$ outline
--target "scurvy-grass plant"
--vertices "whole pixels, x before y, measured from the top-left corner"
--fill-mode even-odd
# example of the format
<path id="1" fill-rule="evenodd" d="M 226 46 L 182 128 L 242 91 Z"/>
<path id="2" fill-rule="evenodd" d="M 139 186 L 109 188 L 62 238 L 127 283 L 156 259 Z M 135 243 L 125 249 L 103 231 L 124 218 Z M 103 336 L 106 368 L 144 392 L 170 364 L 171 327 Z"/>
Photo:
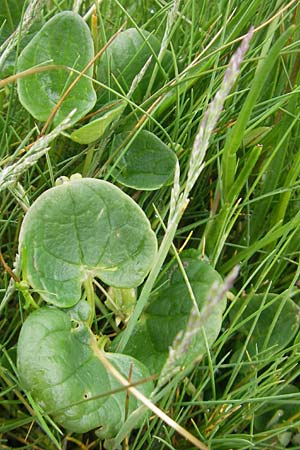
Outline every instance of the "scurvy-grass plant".
<path id="1" fill-rule="evenodd" d="M 101 2 L 61 2 L 60 6 L 39 0 L 20 3 L 11 0 L 0 6 L 4 39 L 1 45 L 2 133 L 3 149 L 0 188 L 4 196 L 1 262 L 4 268 L 0 373 L 3 387 L 3 417 L 0 427 L 3 449 L 20 444 L 42 448 L 96 448 L 104 440 L 104 448 L 186 448 L 189 440 L 195 448 L 285 448 L 299 443 L 299 393 L 297 383 L 299 308 L 297 302 L 299 216 L 295 207 L 299 166 L 295 146 L 298 121 L 297 52 L 299 13 L 296 3 L 279 1 L 270 8 L 253 0 L 241 5 L 187 1 L 185 5 L 177 1 L 154 8 L 145 4 L 139 7 L 139 27 L 130 1 L 127 6 L 115 0 L 101 7 Z M 20 123 L 10 124 L 13 109 Z M 9 255 L 16 261 L 13 270 L 7 262 Z M 22 212 L 26 213 L 19 228 L 16 224 Z M 231 45 L 241 40 L 235 53 Z M 19 295 L 19 309 L 14 310 Z M 285 163 L 286 174 L 280 175 Z"/>

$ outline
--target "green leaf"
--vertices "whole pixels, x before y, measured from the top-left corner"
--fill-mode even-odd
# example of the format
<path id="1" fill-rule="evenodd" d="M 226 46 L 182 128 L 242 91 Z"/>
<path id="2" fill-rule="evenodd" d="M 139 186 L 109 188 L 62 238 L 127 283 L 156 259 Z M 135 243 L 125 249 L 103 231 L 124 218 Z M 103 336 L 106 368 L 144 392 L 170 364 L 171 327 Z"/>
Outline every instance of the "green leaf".
<path id="1" fill-rule="evenodd" d="M 102 364 L 94 352 L 91 343 L 95 338 L 89 329 L 83 323 L 72 320 L 69 315 L 62 311 L 52 307 L 44 307 L 31 314 L 24 323 L 19 336 L 17 366 L 20 378 L 24 388 L 30 393 L 38 404 L 60 424 L 68 430 L 80 433 L 99 428 L 99 437 L 104 438 L 114 437 L 125 420 L 126 416 L 126 389 L 120 390 L 121 386 Z M 132 369 L 131 379 L 133 383 L 149 377 L 147 369 L 139 362 L 132 358 L 125 355 L 107 353 L 106 357 L 124 377 L 129 378 Z M 153 388 L 152 381 L 139 384 L 138 388 L 144 395 L 149 396 Z M 135 410 L 139 405 L 135 397 L 129 396 L 128 414 Z"/>
<path id="2" fill-rule="evenodd" d="M 165 184 L 172 181 L 177 159 L 173 151 L 158 138 L 153 133 L 143 130 L 136 136 L 127 149 L 122 155 L 112 173 L 117 181 L 124 185 L 135 189 L 144 190 L 153 190 L 161 188 Z M 112 150 L 113 155 L 118 147 L 122 147 L 122 143 L 127 141 L 128 133 L 122 133 L 115 137 Z"/>
<path id="3" fill-rule="evenodd" d="M 21 53 L 18 62 L 18 72 L 46 64 L 62 65 L 67 66 L 81 72 L 94 56 L 93 43 L 89 28 L 80 16 L 70 11 L 66 11 L 56 15 L 43 26 Z M 37 119 L 45 122 L 66 90 L 77 77 L 78 73 L 61 68 L 58 69 L 34 74 L 18 80 L 18 95 L 23 106 Z M 54 125 L 59 124 L 73 109 L 77 110 L 72 119 L 72 124 L 85 115 L 95 105 L 96 97 L 91 80 L 83 76 L 70 91 L 53 119 Z M 93 70 L 91 66 L 85 75 L 92 76 Z"/>
<path id="4" fill-rule="evenodd" d="M 141 103 L 146 92 L 151 76 L 161 45 L 158 39 L 145 30 L 138 30 L 134 28 L 130 28 L 120 33 L 107 48 L 99 60 L 98 65 L 97 79 L 102 83 L 119 92 L 127 94 L 136 75 L 140 73 L 147 61 L 152 55 L 152 60 L 139 84 L 135 90 L 132 98 L 136 103 Z M 171 65 L 172 59 L 171 52 L 167 51 L 163 60 L 159 75 L 156 80 L 156 87 L 161 84 L 163 76 L 163 67 L 167 69 Z M 104 89 L 102 95 L 99 96 L 101 104 L 105 103 L 116 96 Z"/>
<path id="5" fill-rule="evenodd" d="M 300 317 L 300 308 L 290 298 L 275 294 L 269 294 L 266 296 L 263 294 L 256 294 L 238 301 L 232 310 L 230 315 L 231 321 L 238 319 L 239 323 L 242 324 L 239 330 L 243 335 L 248 336 L 252 329 L 254 320 L 257 321 L 252 333 L 247 347 L 247 351 L 252 357 L 262 352 L 265 359 L 267 355 L 266 351 L 274 353 L 279 351 L 286 347 L 295 335 L 299 327 Z M 239 312 L 242 307 L 242 313 Z"/>
<path id="6" fill-rule="evenodd" d="M 81 144 L 88 144 L 93 142 L 101 137 L 109 126 L 113 122 L 118 119 L 124 110 L 127 104 L 125 101 L 121 101 L 117 106 L 110 108 L 98 118 L 90 122 L 86 125 L 76 130 L 71 133 L 70 138 L 74 141 Z"/>
<path id="7" fill-rule="evenodd" d="M 168 273 L 160 280 L 161 288 L 151 296 L 149 305 L 143 314 L 123 353 L 133 356 L 146 365 L 152 374 L 159 374 L 168 356 L 168 351 L 179 331 L 186 329 L 187 324 L 193 304 L 179 266 L 175 262 L 170 268 Z M 222 282 L 220 275 L 207 263 L 201 260 L 197 251 L 190 250 L 182 253 L 181 258 L 200 311 L 204 306 L 208 292 L 215 282 Z M 204 324 L 204 330 L 209 347 L 214 342 L 220 332 L 222 321 L 222 316 L 226 303 L 225 297 L 214 309 Z M 191 346 L 187 351 L 185 363 L 190 363 L 196 358 L 206 353 L 206 346 L 203 334 L 200 329 Z M 117 344 L 119 338 L 114 341 L 113 346 Z"/>
<path id="8" fill-rule="evenodd" d="M 134 287 L 142 283 L 152 264 L 157 248 L 156 238 L 144 213 L 132 199 L 115 186 L 105 181 L 86 178 L 70 180 L 43 193 L 32 205 L 26 215 L 21 228 L 19 249 L 22 260 L 23 276 L 29 283 L 46 301 L 61 307 L 71 307 L 81 299 L 81 286 L 89 277 L 97 277 L 105 283 L 115 287 L 127 288 Z"/>

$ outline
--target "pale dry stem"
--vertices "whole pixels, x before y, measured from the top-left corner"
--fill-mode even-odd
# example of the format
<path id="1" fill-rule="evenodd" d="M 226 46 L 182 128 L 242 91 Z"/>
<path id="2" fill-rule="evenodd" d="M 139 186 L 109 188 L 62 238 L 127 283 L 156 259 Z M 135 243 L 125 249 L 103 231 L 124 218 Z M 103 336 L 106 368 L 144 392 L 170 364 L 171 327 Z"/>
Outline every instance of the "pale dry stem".
<path id="1" fill-rule="evenodd" d="M 178 424 L 159 408 L 154 404 L 137 389 L 134 387 L 130 386 L 130 382 L 122 375 L 119 372 L 110 362 L 106 357 L 104 352 L 98 349 L 96 340 L 91 336 L 91 345 L 94 353 L 108 371 L 115 379 L 119 381 L 121 385 L 125 386 L 132 395 L 162 420 L 180 434 L 186 439 L 190 441 L 195 447 L 201 450 L 208 450 L 208 447 L 200 441 L 194 436 L 185 429 Z"/>

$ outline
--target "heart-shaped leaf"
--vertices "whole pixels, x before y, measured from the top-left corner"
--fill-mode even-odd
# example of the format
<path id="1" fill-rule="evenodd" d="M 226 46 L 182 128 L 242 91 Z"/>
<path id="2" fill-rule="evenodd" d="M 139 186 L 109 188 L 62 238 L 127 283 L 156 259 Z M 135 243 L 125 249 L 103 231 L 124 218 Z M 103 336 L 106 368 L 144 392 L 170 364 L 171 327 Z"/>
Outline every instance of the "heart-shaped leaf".
<path id="1" fill-rule="evenodd" d="M 80 300 L 82 283 L 90 277 L 97 277 L 110 286 L 125 288 L 134 287 L 142 283 L 152 264 L 157 248 L 156 238 L 144 213 L 132 199 L 115 186 L 105 181 L 86 178 L 84 179 L 74 179 L 48 190 L 35 201 L 27 212 L 21 228 L 19 249 L 22 259 L 23 276 L 29 283 L 46 301 L 61 307 L 70 307 Z"/>
<path id="2" fill-rule="evenodd" d="M 135 90 L 133 96 L 133 100 L 140 104 L 147 90 L 161 45 L 158 39 L 145 30 L 138 30 L 134 28 L 130 28 L 120 33 L 107 48 L 99 60 L 98 67 L 97 78 L 100 82 L 121 93 L 128 93 L 135 76 L 140 73 L 147 61 L 152 55 L 152 60 L 145 73 Z M 171 52 L 167 51 L 164 56 L 156 82 L 156 88 L 161 82 L 163 72 L 162 67 L 167 68 L 171 65 L 172 59 Z M 105 89 L 100 96 L 100 103 L 103 104 L 116 97 Z"/>
<path id="3" fill-rule="evenodd" d="M 68 430 L 80 433 L 99 428 L 99 437 L 104 438 L 114 437 L 126 419 L 126 392 L 110 373 L 105 368 L 98 358 L 93 350 L 92 342 L 95 338 L 83 323 L 72 320 L 68 314 L 53 307 L 44 307 L 31 314 L 24 323 L 19 337 L 17 353 L 17 365 L 20 378 L 23 385 L 46 412 L 54 417 L 56 421 Z M 133 383 L 149 377 L 148 370 L 140 363 L 133 358 L 124 355 L 106 353 L 106 357 L 125 378 L 130 377 Z M 149 396 L 153 388 L 152 381 L 139 384 L 138 388 L 145 396 Z M 129 397 L 127 414 L 131 414 L 139 405 L 134 396 Z"/>
<path id="4" fill-rule="evenodd" d="M 238 301 L 232 310 L 230 316 L 232 321 L 235 320 L 237 313 L 239 323 L 243 323 L 239 330 L 244 336 L 248 336 L 252 328 L 254 320 L 257 320 L 255 327 L 252 332 L 247 348 L 248 355 L 254 356 L 264 351 L 264 360 L 266 357 L 266 351 L 274 353 L 286 347 L 293 338 L 299 328 L 300 318 L 300 309 L 293 300 L 287 297 L 269 293 L 266 297 L 264 294 L 256 294 L 242 299 Z M 258 312 L 263 303 L 263 310 Z M 242 315 L 238 311 L 243 310 Z"/>
<path id="5" fill-rule="evenodd" d="M 187 287 L 178 265 L 174 263 L 167 274 L 160 281 L 161 288 L 151 296 L 150 301 L 126 347 L 124 353 L 133 356 L 146 365 L 152 374 L 159 374 L 168 356 L 169 349 L 179 331 L 186 329 L 187 324 L 193 304 Z M 220 275 L 207 263 L 199 259 L 198 252 L 192 250 L 181 253 L 181 258 L 196 299 L 200 312 L 205 304 L 209 290 L 215 282 L 223 283 Z M 220 332 L 222 321 L 222 316 L 226 303 L 225 297 L 221 302 L 217 304 L 205 322 L 203 327 L 209 347 L 214 342 Z M 185 364 L 190 363 L 196 358 L 206 353 L 206 344 L 203 334 L 200 329 L 193 342 L 186 354 Z M 119 339 L 114 342 L 115 347 Z"/>
<path id="6" fill-rule="evenodd" d="M 165 184 L 172 181 L 177 159 L 173 151 L 151 132 L 142 130 L 135 138 L 123 154 L 113 172 L 113 175 L 117 181 L 126 186 L 141 190 L 153 190 L 161 188 Z M 128 133 L 123 133 L 115 137 L 111 154 L 115 154 L 116 149 L 122 147 L 122 143 L 127 141 Z"/>
<path id="7" fill-rule="evenodd" d="M 122 101 L 117 104 L 117 106 L 113 106 L 107 110 L 98 118 L 90 122 L 86 125 L 76 130 L 71 133 L 70 138 L 74 141 L 81 144 L 88 144 L 93 142 L 101 137 L 109 126 L 113 122 L 118 119 L 124 110 L 127 103 L 124 101 Z"/>
<path id="8" fill-rule="evenodd" d="M 21 53 L 18 62 L 18 72 L 46 64 L 63 65 L 75 69 L 75 73 L 63 68 L 37 73 L 18 80 L 18 95 L 23 106 L 37 119 L 45 122 L 66 90 L 94 56 L 93 43 L 89 28 L 80 16 L 70 11 L 66 11 L 56 15 L 43 26 Z M 92 84 L 92 80 L 82 76 L 68 94 L 56 114 L 53 121 L 55 125 L 59 124 L 73 109 L 77 110 L 72 119 L 73 124 L 94 106 L 96 99 L 96 95 Z M 85 74 L 92 77 L 92 67 Z"/>

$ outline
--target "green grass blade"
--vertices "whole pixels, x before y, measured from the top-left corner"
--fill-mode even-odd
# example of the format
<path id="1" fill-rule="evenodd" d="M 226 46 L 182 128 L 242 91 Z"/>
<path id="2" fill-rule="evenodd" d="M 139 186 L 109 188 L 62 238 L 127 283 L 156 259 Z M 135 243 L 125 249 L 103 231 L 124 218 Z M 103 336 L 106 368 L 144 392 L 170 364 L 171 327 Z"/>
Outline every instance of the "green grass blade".
<path id="1" fill-rule="evenodd" d="M 242 108 L 240 112 L 236 123 L 227 137 L 222 158 L 222 189 L 224 200 L 228 199 L 228 195 L 235 176 L 237 168 L 236 161 L 236 154 L 242 142 L 247 125 L 253 109 L 271 70 L 276 62 L 280 52 L 288 39 L 294 31 L 295 27 L 291 26 L 278 38 L 266 56 L 267 50 L 264 48 L 261 56 L 264 58 L 258 66 L 249 92 Z"/>

